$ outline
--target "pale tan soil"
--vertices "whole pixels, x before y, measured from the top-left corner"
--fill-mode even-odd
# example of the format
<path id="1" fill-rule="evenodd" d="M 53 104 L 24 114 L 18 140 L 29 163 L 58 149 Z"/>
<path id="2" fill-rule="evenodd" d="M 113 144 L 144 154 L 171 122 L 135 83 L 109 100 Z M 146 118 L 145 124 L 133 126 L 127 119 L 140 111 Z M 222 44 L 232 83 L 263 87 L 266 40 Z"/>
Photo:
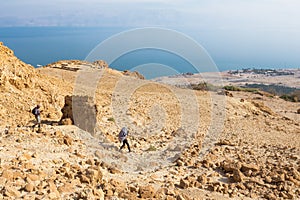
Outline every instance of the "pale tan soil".
<path id="1" fill-rule="evenodd" d="M 196 84 L 202 82 L 206 82 L 217 86 L 232 85 L 241 86 L 247 84 L 273 84 L 291 87 L 300 88 L 300 69 L 286 69 L 286 71 L 293 72 L 294 75 L 270 76 L 271 75 L 257 74 L 242 73 L 236 74 L 231 74 L 227 71 L 223 72 L 208 72 L 191 75 L 182 75 L 167 77 L 161 77 L 153 79 L 153 80 L 161 83 L 165 83 L 173 85 L 177 85 Z"/>
<path id="2" fill-rule="evenodd" d="M 275 98 L 270 101 L 265 97 L 258 99 L 252 94 L 239 92 L 230 97 L 214 93 L 188 90 L 122 75 L 122 73 L 109 69 L 90 68 L 85 65 L 69 65 L 83 70 L 76 71 L 48 67 L 39 69 L 34 69 L 18 60 L 1 45 L 1 66 L 1 93 L 0 164 L 0 199 L 143 199 L 298 199 L 300 192 L 300 137 L 299 114 L 291 113 L 298 105 L 285 103 L 280 99 Z M 52 126 L 53 122 L 59 121 L 62 114 L 60 110 L 64 103 L 64 96 L 72 95 L 73 91 L 83 95 L 94 97 L 97 113 L 97 130 L 91 134 L 74 126 Z M 44 122 L 40 131 L 31 129 L 33 117 L 30 110 L 37 102 L 41 103 L 44 111 L 42 115 Z M 134 152 L 127 153 L 127 148 L 120 152 L 117 134 L 124 124 L 130 129 L 129 142 Z M 23 75 L 15 76 L 12 66 L 21 67 Z M 99 78 L 96 85 L 94 78 Z"/>

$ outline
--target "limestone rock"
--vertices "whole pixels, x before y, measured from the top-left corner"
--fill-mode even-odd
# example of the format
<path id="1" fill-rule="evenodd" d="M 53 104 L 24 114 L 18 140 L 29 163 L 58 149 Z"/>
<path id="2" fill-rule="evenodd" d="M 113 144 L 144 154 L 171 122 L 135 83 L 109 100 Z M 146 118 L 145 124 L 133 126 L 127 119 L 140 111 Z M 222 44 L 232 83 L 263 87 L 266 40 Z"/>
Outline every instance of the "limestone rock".
<path id="1" fill-rule="evenodd" d="M 185 189 L 189 187 L 189 183 L 188 180 L 182 179 L 180 179 L 180 183 L 179 184 L 180 188 Z"/>
<path id="2" fill-rule="evenodd" d="M 62 125 L 72 125 L 73 124 L 73 120 L 72 122 L 71 118 L 64 118 L 66 119 L 62 119 L 61 122 Z"/>
<path id="3" fill-rule="evenodd" d="M 234 170 L 233 173 L 233 180 L 237 182 L 243 182 L 245 177 L 243 174 L 243 173 L 238 170 Z"/>
<path id="4" fill-rule="evenodd" d="M 34 185 L 31 183 L 27 183 L 24 188 L 26 190 L 24 191 L 31 192 L 34 190 Z"/>
<path id="5" fill-rule="evenodd" d="M 95 184 L 100 184 L 102 181 L 102 173 L 99 168 L 98 170 L 95 169 L 87 169 L 86 171 L 86 175 L 89 179 L 89 182 Z"/>
<path id="6" fill-rule="evenodd" d="M 202 184 L 206 184 L 207 182 L 207 177 L 204 175 L 200 175 L 202 176 L 198 176 L 197 181 L 201 183 Z"/>
<path id="7" fill-rule="evenodd" d="M 272 193 L 267 193 L 265 196 L 266 199 L 271 200 L 275 200 L 278 198 Z"/>
<path id="8" fill-rule="evenodd" d="M 63 141 L 64 139 L 64 144 L 69 145 L 67 146 L 71 146 L 73 142 L 73 139 L 69 136 L 64 136 Z"/>
<path id="9" fill-rule="evenodd" d="M 119 174 L 122 172 L 116 167 L 112 166 L 111 165 L 108 169 L 110 173 L 115 174 Z"/>
<path id="10" fill-rule="evenodd" d="M 65 183 L 65 184 L 59 187 L 58 188 L 59 193 L 71 193 L 75 191 L 74 188 L 73 184 L 69 183 Z"/>
<path id="11" fill-rule="evenodd" d="M 128 70 L 124 70 L 126 71 L 123 71 L 123 75 L 128 76 L 134 77 L 140 79 L 145 79 L 145 77 L 143 75 L 136 71 L 132 72 Z"/>
<path id="12" fill-rule="evenodd" d="M 241 171 L 243 172 L 251 170 L 252 171 L 258 171 L 259 170 L 259 166 L 255 164 L 250 164 L 242 163 Z"/>
<path id="13" fill-rule="evenodd" d="M 94 61 L 93 64 L 94 65 L 99 68 L 108 68 L 109 67 L 106 61 L 102 60 L 96 60 L 98 61 Z"/>
<path id="14" fill-rule="evenodd" d="M 153 198 L 155 194 L 155 190 L 153 186 L 149 185 L 147 186 L 141 186 L 139 192 L 140 197 L 143 199 L 149 198 Z"/>
<path id="15" fill-rule="evenodd" d="M 11 198 L 19 198 L 21 196 L 21 192 L 16 189 L 13 187 L 4 187 L 3 191 L 4 195 L 5 195 Z"/>
<path id="16" fill-rule="evenodd" d="M 111 179 L 110 182 L 109 182 L 116 192 L 117 191 L 119 193 L 123 192 L 125 189 L 126 185 L 123 181 L 116 179 Z"/>
<path id="17" fill-rule="evenodd" d="M 240 170 L 242 166 L 241 167 L 241 163 L 230 160 L 227 160 L 223 162 L 222 165 L 222 166 L 226 173 L 227 172 L 231 172 L 235 171 Z"/>
<path id="18" fill-rule="evenodd" d="M 35 181 L 40 180 L 40 177 L 36 174 L 27 174 L 26 177 L 32 181 Z"/>
<path id="19" fill-rule="evenodd" d="M 65 95 L 65 104 L 61 111 L 63 115 L 60 121 L 62 122 L 65 119 L 71 119 L 71 121 L 75 123 L 73 124 L 84 130 L 94 135 L 96 127 L 96 122 L 97 118 L 96 117 L 98 112 L 97 107 L 94 102 L 92 98 L 87 96 L 71 96 L 67 95 L 66 97 Z"/>
<path id="20" fill-rule="evenodd" d="M 2 177 L 8 180 L 13 180 L 14 179 L 14 175 L 13 171 L 9 170 L 4 170 L 2 173 L 1 177 Z"/>

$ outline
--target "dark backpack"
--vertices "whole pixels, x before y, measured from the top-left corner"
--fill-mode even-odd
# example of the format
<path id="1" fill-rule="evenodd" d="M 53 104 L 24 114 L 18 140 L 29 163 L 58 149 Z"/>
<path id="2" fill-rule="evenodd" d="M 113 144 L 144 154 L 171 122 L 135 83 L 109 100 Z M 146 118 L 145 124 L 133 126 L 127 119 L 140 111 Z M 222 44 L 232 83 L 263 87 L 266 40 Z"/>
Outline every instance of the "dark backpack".
<path id="1" fill-rule="evenodd" d="M 32 114 L 35 115 L 36 115 L 36 108 L 37 110 L 36 106 L 33 110 L 32 108 Z"/>

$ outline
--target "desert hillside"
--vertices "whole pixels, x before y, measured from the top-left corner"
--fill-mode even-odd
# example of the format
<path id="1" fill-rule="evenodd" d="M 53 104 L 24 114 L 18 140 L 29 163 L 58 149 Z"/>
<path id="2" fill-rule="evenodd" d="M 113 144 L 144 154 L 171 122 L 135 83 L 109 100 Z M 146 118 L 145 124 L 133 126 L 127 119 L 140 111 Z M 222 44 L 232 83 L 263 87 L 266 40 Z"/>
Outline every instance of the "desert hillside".
<path id="1" fill-rule="evenodd" d="M 0 123 L 2 127 L 15 125 L 26 126 L 32 118 L 31 109 L 37 104 L 41 104 L 43 112 L 42 115 L 43 119 L 50 121 L 59 119 L 61 114 L 60 110 L 64 102 L 64 95 L 72 93 L 72 86 L 61 80 L 40 74 L 36 69 L 15 57 L 13 51 L 8 48 L 1 43 L 0 46 L 0 89 L 1 93 L 0 104 Z"/>
<path id="2" fill-rule="evenodd" d="M 258 97 L 254 94 L 241 92 L 231 92 L 229 96 L 213 92 L 185 89 L 144 79 L 138 73 L 120 72 L 109 68 L 104 61 L 89 63 L 81 61 L 61 61 L 36 69 L 15 57 L 12 51 L 1 43 L 0 48 L 0 175 L 0 199 L 187 199 L 300 199 L 300 122 L 298 113 L 299 103 L 286 102 L 282 99 L 263 96 Z M 133 151 L 129 154 L 126 148 L 120 151 L 117 134 L 124 125 L 129 128 L 129 142 Z M 38 103 L 42 108 L 42 129 L 32 128 L 34 120 L 31 110 Z"/>

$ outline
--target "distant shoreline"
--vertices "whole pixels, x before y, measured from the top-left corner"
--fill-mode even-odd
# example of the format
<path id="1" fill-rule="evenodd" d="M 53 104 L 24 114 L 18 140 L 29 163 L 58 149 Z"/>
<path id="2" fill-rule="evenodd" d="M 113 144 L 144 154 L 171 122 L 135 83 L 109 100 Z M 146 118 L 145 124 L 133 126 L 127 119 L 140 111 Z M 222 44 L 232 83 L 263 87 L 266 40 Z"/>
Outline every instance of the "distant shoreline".
<path id="1" fill-rule="evenodd" d="M 134 28 L 132 27 L 61 27 L 49 26 L 34 27 L 26 26 L 24 27 L 0 27 L 0 41 L 3 41 L 5 45 L 14 51 L 16 56 L 23 61 L 35 67 L 38 65 L 44 66 L 50 63 L 56 62 L 60 60 L 84 60 L 91 50 L 95 48 L 99 43 L 112 36 L 119 33 Z M 256 60 L 255 57 L 251 58 L 247 57 L 243 58 L 238 55 L 235 56 L 234 52 L 230 53 L 219 50 L 214 47 L 212 38 L 204 38 L 196 38 L 200 45 L 206 41 L 205 47 L 218 67 L 219 71 L 235 70 L 243 68 L 253 68 L 251 67 L 267 69 L 271 66 L 275 69 L 286 68 L 297 68 L 300 64 L 295 61 L 291 60 L 287 57 L 281 59 L 285 59 L 288 61 L 280 61 L 276 59 L 272 62 L 268 59 Z M 137 66 L 136 63 L 139 64 L 134 60 L 129 60 L 117 69 L 120 70 L 127 70 Z M 190 71 L 187 66 L 180 66 L 180 70 L 176 70 L 181 73 L 185 73 Z M 167 65 L 174 69 L 178 62 L 177 61 L 173 63 L 168 62 Z M 142 64 L 149 63 L 149 60 L 145 60 Z M 144 59 L 140 55 L 137 59 Z M 159 63 L 165 64 L 161 59 Z M 219 49 L 223 49 L 221 45 Z M 185 33 L 188 35 L 188 31 Z"/>

